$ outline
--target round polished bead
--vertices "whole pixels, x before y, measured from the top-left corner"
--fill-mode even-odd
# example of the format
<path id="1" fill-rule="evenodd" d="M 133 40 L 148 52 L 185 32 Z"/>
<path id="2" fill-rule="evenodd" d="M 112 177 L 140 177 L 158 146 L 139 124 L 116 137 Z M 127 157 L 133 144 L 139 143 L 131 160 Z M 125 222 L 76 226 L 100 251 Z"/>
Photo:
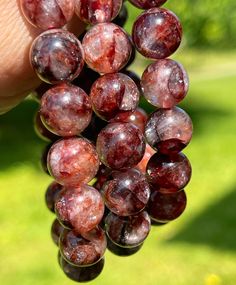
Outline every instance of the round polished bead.
<path id="1" fill-rule="evenodd" d="M 145 111 L 141 108 L 137 108 L 135 111 L 123 112 L 119 113 L 111 120 L 109 121 L 113 122 L 130 123 L 131 123 L 137 127 L 138 127 L 141 132 L 144 133 L 145 127 L 148 117 Z"/>
<path id="2" fill-rule="evenodd" d="M 88 140 L 82 138 L 78 138 L 74 138 L 62 139 L 53 144 L 49 151 L 47 159 L 49 172 L 55 179 L 59 183 L 63 185 L 77 185 L 81 183 L 87 183 L 92 180 L 95 176 L 99 168 L 99 159 L 96 151 L 94 147 Z"/>
<path id="3" fill-rule="evenodd" d="M 55 28 L 59 28 L 63 27 L 66 23 L 70 21 L 74 13 L 74 0 L 21 0 L 21 8 L 24 15 L 29 22 L 33 25 L 44 30 Z"/>
<path id="4" fill-rule="evenodd" d="M 146 174 L 146 169 L 148 162 L 150 159 L 155 153 L 155 151 L 150 145 L 146 144 L 146 147 L 144 155 L 142 159 L 135 167 L 136 168 L 141 171 L 145 176 Z"/>
<path id="5" fill-rule="evenodd" d="M 81 184 L 80 186 L 74 187 L 65 187 L 59 194 L 56 201 L 55 206 L 55 210 L 58 218 L 60 222 L 66 226 L 73 228 L 79 233 L 87 232 L 91 230 L 99 224 L 102 219 L 104 212 L 104 203 L 101 194 L 94 188 L 85 184 Z"/>
<path id="6" fill-rule="evenodd" d="M 149 9 L 155 7 L 159 7 L 164 4 L 167 0 L 129 0 L 132 4 L 141 9 Z"/>
<path id="7" fill-rule="evenodd" d="M 64 228 L 57 219 L 55 219 L 52 224 L 51 229 L 51 237 L 54 243 L 58 246 L 59 246 L 59 242 L 60 236 L 62 233 L 64 229 Z"/>
<path id="8" fill-rule="evenodd" d="M 103 119 L 108 121 L 115 117 L 119 112 L 126 111 L 134 111 L 139 103 L 139 96 L 140 96 L 138 88 L 132 79 L 126 75 L 121 73 L 114 73 L 112 74 L 107 74 L 99 78 L 93 85 L 91 89 L 90 96 L 93 108 L 97 115 Z"/>
<path id="9" fill-rule="evenodd" d="M 104 267 L 105 261 L 104 257 L 98 262 L 93 265 L 84 267 L 76 266 L 69 263 L 61 256 L 59 258 L 59 262 L 62 269 L 66 276 L 70 279 L 76 282 L 82 283 L 91 281 L 98 277 L 101 273 Z"/>
<path id="10" fill-rule="evenodd" d="M 111 175 L 112 177 L 106 181 L 102 188 L 102 194 L 106 205 L 109 210 L 116 214 L 120 216 L 126 216 L 133 215 L 137 214 L 144 209 L 148 201 L 150 194 L 150 189 L 145 177 L 139 170 L 135 169 L 130 169 L 124 172 L 113 171 Z"/>
<path id="11" fill-rule="evenodd" d="M 130 41 L 128 36 L 123 29 L 116 25 L 112 23 L 102 23 L 96 25 L 89 30 L 84 37 L 82 45 L 83 45 L 85 56 L 85 60 L 89 67 L 94 70 L 100 73 L 110 73 L 117 72 L 125 66 L 129 60 L 131 53 L 132 49 L 132 45 Z"/>
<path id="12" fill-rule="evenodd" d="M 98 154 L 103 164 L 113 169 L 124 169 L 131 168 L 140 162 L 144 154 L 145 150 L 145 141 L 139 129 L 132 124 L 128 123 L 110 123 L 102 130 L 98 136 L 97 143 L 96 145 Z"/>
<path id="13" fill-rule="evenodd" d="M 77 77 L 80 73 L 83 67 L 84 61 L 83 59 L 84 55 L 82 47 L 80 42 L 74 35 L 67 31 L 58 29 L 54 29 L 45 32 L 38 36 L 33 43 L 31 49 L 30 54 L 30 58 L 31 64 L 36 73 L 40 79 L 46 82 L 54 84 L 59 83 L 63 81 L 71 81 Z"/>
<path id="14" fill-rule="evenodd" d="M 43 140 L 48 142 L 55 141 L 59 139 L 59 137 L 47 129 L 43 123 L 41 119 L 40 114 L 38 111 L 35 115 L 34 120 L 34 128 L 35 132 L 39 138 Z"/>
<path id="15" fill-rule="evenodd" d="M 100 23 L 109 22 L 115 18 L 118 14 L 122 6 L 122 0 L 95 0 L 97 1 L 89 0 L 75 0 L 75 11 L 79 18 L 83 21 L 89 24 L 96 24 Z"/>
<path id="16" fill-rule="evenodd" d="M 48 187 L 45 194 L 45 201 L 48 209 L 52 212 L 56 211 L 55 210 L 54 208 L 56 199 L 57 199 L 59 193 L 62 191 L 63 187 L 63 186 L 54 181 Z"/>
<path id="17" fill-rule="evenodd" d="M 144 242 L 148 235 L 150 231 L 151 227 L 151 222 L 148 214 L 144 211 L 137 215 L 126 217 L 120 217 L 112 213 L 107 216 L 105 221 L 106 227 L 106 232 L 108 236 L 113 242 L 119 246 L 127 247 L 129 248 L 136 247 Z"/>
<path id="18" fill-rule="evenodd" d="M 160 109 L 153 113 L 150 117 L 146 125 L 145 132 L 146 139 L 150 146 L 159 151 L 167 154 L 173 152 L 178 152 L 187 146 L 191 139 L 193 130 L 193 127 L 191 119 L 187 113 L 183 110 L 177 107 L 170 109 Z"/>
<path id="19" fill-rule="evenodd" d="M 186 156 L 182 153 L 178 153 L 169 155 L 165 155 L 157 153 L 152 156 L 147 165 L 147 178 L 150 183 L 159 187 L 162 192 L 167 193 L 176 192 L 182 189 L 187 185 L 190 180 L 191 176 L 191 166 L 189 161 Z"/>
<path id="20" fill-rule="evenodd" d="M 166 223 L 175 219 L 179 217 L 184 211 L 186 207 L 187 202 L 187 198 L 184 190 L 182 190 L 182 191 L 174 193 L 165 194 L 158 191 L 153 191 L 150 198 L 147 210 L 150 216 L 154 221 L 162 223 Z"/>
<path id="21" fill-rule="evenodd" d="M 171 108 L 183 100 L 187 93 L 189 85 L 188 76 L 182 65 L 175 61 L 170 59 L 163 59 L 149 65 L 144 72 L 142 76 L 141 83 L 142 88 L 144 96 L 150 104 L 160 108 Z"/>
<path id="22" fill-rule="evenodd" d="M 144 56 L 148 58 L 157 59 L 162 59 L 167 57 L 174 53 L 180 45 L 182 36 L 182 28 L 178 18 L 174 13 L 166 9 L 162 8 L 153 8 L 144 12 L 138 17 L 133 26 L 132 37 L 133 35 L 133 41 L 138 51 Z"/>
<path id="23" fill-rule="evenodd" d="M 52 132 L 58 135 L 63 137 L 79 135 L 89 124 L 91 120 L 92 116 L 92 109 L 90 99 L 86 93 L 80 88 L 71 84 L 63 83 L 48 90 L 43 96 L 41 100 L 41 105 L 40 112 L 41 118 L 46 127 Z"/>
<path id="24" fill-rule="evenodd" d="M 79 234 L 74 231 L 68 230 L 64 230 L 60 238 L 60 250 L 63 257 L 68 262 L 73 265 L 82 266 L 87 266 L 92 265 L 99 261 L 103 256 L 105 252 L 107 244 L 106 240 L 106 236 L 104 232 L 101 228 L 97 227 L 92 230 L 83 234 Z"/>

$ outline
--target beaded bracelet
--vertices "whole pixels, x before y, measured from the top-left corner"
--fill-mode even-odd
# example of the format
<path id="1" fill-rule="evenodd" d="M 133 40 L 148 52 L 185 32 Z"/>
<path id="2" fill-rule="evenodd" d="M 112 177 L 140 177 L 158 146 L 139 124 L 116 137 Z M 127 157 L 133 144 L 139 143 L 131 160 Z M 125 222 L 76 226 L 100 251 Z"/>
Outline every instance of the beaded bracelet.
<path id="1" fill-rule="evenodd" d="M 183 100 L 188 91 L 188 76 L 182 65 L 168 57 L 174 53 L 180 45 L 182 36 L 182 28 L 178 18 L 173 12 L 160 7 L 167 0 L 129 0 L 134 6 L 145 10 L 134 22 L 131 38 L 122 27 L 127 20 L 128 12 L 123 0 L 21 0 L 22 11 L 27 20 L 33 25 L 44 31 L 34 40 L 30 52 L 30 62 L 35 72 L 44 82 L 35 90 L 34 95 L 40 102 L 40 109 L 35 118 L 35 128 L 40 137 L 51 142 L 46 148 L 42 157 L 42 165 L 45 172 L 55 178 L 46 191 L 46 203 L 49 210 L 56 213 L 57 218 L 53 223 L 51 232 L 53 240 L 59 247 L 59 264 L 66 275 L 74 281 L 83 282 L 92 280 L 100 274 L 104 265 L 104 255 L 106 248 L 117 255 L 123 256 L 132 255 L 140 249 L 149 233 L 151 225 L 163 225 L 179 217 L 185 209 L 187 200 L 184 188 L 191 178 L 191 166 L 186 156 L 181 152 L 190 142 L 192 135 L 192 122 L 187 113 L 175 105 Z M 135 50 L 147 58 L 154 60 L 146 69 L 141 77 L 126 68 L 135 60 Z M 63 28 L 75 14 L 88 25 L 88 30 L 78 38 Z M 138 104 L 142 95 L 153 106 L 157 108 L 149 117 L 141 106 L 145 107 L 146 103 Z"/>

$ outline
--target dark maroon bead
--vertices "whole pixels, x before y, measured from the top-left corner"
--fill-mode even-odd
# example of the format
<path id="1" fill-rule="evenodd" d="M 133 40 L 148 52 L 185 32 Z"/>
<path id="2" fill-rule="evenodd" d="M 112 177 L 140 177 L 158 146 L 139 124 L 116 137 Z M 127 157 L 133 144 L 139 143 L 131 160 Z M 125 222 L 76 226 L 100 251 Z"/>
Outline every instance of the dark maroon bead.
<path id="1" fill-rule="evenodd" d="M 141 132 L 144 133 L 145 127 L 148 117 L 145 111 L 141 108 L 137 108 L 134 112 L 130 111 L 118 113 L 112 120 L 109 121 L 113 122 L 130 123 L 131 123 L 138 127 Z"/>
<path id="2" fill-rule="evenodd" d="M 145 152 L 145 141 L 139 129 L 132 124 L 128 123 L 110 123 L 102 130 L 98 136 L 97 143 L 96 145 L 98 154 L 103 164 L 110 168 L 119 170 L 120 169 L 126 169 L 131 168 L 140 162 Z"/>
<path id="3" fill-rule="evenodd" d="M 87 232 L 91 230 L 99 224 L 102 219 L 104 212 L 104 203 L 101 194 L 94 188 L 90 186 L 85 184 L 81 184 L 80 186 L 74 187 L 65 187 L 59 194 L 56 201 L 55 206 L 55 210 L 58 218 L 61 223 L 67 226 L 70 226 L 76 230 L 76 232 L 81 233 Z"/>
<path id="4" fill-rule="evenodd" d="M 118 256 L 119 256 L 123 257 L 132 255 L 136 253 L 142 248 L 143 244 L 141 244 L 135 247 L 129 248 L 127 248 L 119 246 L 111 241 L 109 237 L 107 239 L 107 247 L 109 251 Z"/>
<path id="5" fill-rule="evenodd" d="M 31 48 L 30 55 L 30 60 L 33 68 L 40 79 L 46 82 L 54 84 L 64 81 L 68 82 L 74 80 L 80 73 L 83 67 L 84 61 L 83 59 L 84 55 L 83 50 L 81 44 L 77 38 L 71 33 L 65 30 L 58 29 L 54 29 L 45 32 L 39 35 L 34 41 Z"/>
<path id="6" fill-rule="evenodd" d="M 132 37 L 133 35 L 133 41 L 135 45 L 137 50 L 144 56 L 148 58 L 157 59 L 162 59 L 167 57 L 174 53 L 180 45 L 182 37 L 182 28 L 178 18 L 174 13 L 166 9 L 162 8 L 153 8 L 144 12 L 138 17 L 133 26 Z"/>
<path id="7" fill-rule="evenodd" d="M 118 26 L 112 23 L 101 23 L 103 24 L 98 24 L 91 28 L 86 34 L 83 39 L 83 45 L 85 56 L 85 60 L 89 67 L 94 70 L 102 74 L 107 73 L 112 73 L 117 72 L 125 66 L 129 60 L 131 53 L 132 49 L 132 45 L 130 41 L 128 36 L 124 30 Z"/>
<path id="8" fill-rule="evenodd" d="M 187 146 L 190 141 L 192 137 L 193 127 L 191 119 L 187 113 L 183 109 L 176 107 L 171 108 L 173 109 L 160 109 L 153 113 L 148 120 L 146 125 L 145 132 L 146 139 L 150 146 L 162 153 L 166 154 L 180 151 Z"/>
<path id="9" fill-rule="evenodd" d="M 113 21 L 113 23 L 121 27 L 123 27 L 125 24 L 128 18 L 128 11 L 125 5 L 123 4 L 121 9 L 118 15 L 117 16 Z"/>
<path id="10" fill-rule="evenodd" d="M 37 101 L 39 104 L 41 101 L 41 99 L 45 92 L 48 91 L 49 88 L 51 88 L 51 85 L 45 82 L 42 82 L 31 94 L 31 95 L 35 101 Z"/>
<path id="11" fill-rule="evenodd" d="M 72 17 L 74 13 L 74 0 L 20 0 L 21 4 L 22 11 L 27 20 L 33 25 L 44 30 L 55 28 L 60 28 L 64 26 Z"/>
<path id="12" fill-rule="evenodd" d="M 171 193 L 166 194 L 162 193 L 158 190 L 159 191 L 153 191 L 151 195 L 147 209 L 148 212 L 151 218 L 155 221 L 162 223 L 166 223 L 175 219 L 179 217 L 184 211 L 186 207 L 187 202 L 187 198 L 184 190 L 179 192 Z"/>
<path id="13" fill-rule="evenodd" d="M 190 180 L 191 176 L 191 166 L 189 161 L 186 156 L 182 153 L 178 153 L 169 155 L 165 155 L 157 153 L 152 156 L 147 165 L 147 178 L 150 183 L 159 187 L 161 191 L 167 193 L 176 192 L 182 189 L 187 185 Z"/>
<path id="14" fill-rule="evenodd" d="M 75 11 L 79 18 L 86 23 L 91 24 L 96 24 L 105 22 L 109 22 L 115 18 L 118 14 L 122 6 L 122 0 L 98 0 L 94 1 L 88 0 L 75 0 Z"/>
<path id="15" fill-rule="evenodd" d="M 122 73 L 126 74 L 128 76 L 134 81 L 138 88 L 140 92 L 140 94 L 142 94 L 142 90 L 141 86 L 140 81 L 141 80 L 139 75 L 136 73 L 132 71 L 125 69 L 121 71 L 123 72 Z"/>
<path id="16" fill-rule="evenodd" d="M 48 142 L 53 141 L 55 141 L 59 139 L 59 137 L 47 129 L 43 123 L 40 117 L 40 113 L 38 111 L 35 115 L 34 120 L 34 128 L 35 132 L 39 138 L 43 140 Z"/>
<path id="17" fill-rule="evenodd" d="M 155 7 L 159 7 L 164 4 L 167 0 L 129 0 L 132 4 L 141 9 L 149 9 Z"/>
<path id="18" fill-rule="evenodd" d="M 82 266 L 87 266 L 92 265 L 99 261 L 103 256 L 105 252 L 107 244 L 105 232 L 101 228 L 97 227 L 92 230 L 81 235 L 78 234 L 74 231 L 68 230 L 64 230 L 60 238 L 60 250 L 63 257 L 68 262 L 73 265 Z"/>
<path id="19" fill-rule="evenodd" d="M 146 174 L 146 167 L 150 158 L 155 154 L 155 150 L 154 150 L 147 144 L 146 143 L 146 148 L 145 153 L 142 159 L 135 167 L 136 168 L 141 171 L 145 176 Z"/>
<path id="20" fill-rule="evenodd" d="M 92 116 L 92 107 L 88 95 L 80 88 L 71 84 L 66 83 L 62 83 L 49 89 L 43 96 L 41 102 L 40 114 L 43 122 L 48 129 L 59 136 L 68 137 L 78 135 L 88 126 L 91 120 Z"/>
<path id="21" fill-rule="evenodd" d="M 45 200 L 47 207 L 51 212 L 55 212 L 54 205 L 55 207 L 55 202 L 57 198 L 59 193 L 60 193 L 63 188 L 63 186 L 54 181 L 48 187 L 45 194 Z"/>
<path id="22" fill-rule="evenodd" d="M 126 216 L 133 215 L 137 214 L 145 208 L 149 198 L 150 194 L 150 189 L 145 177 L 139 170 L 135 169 L 130 169 L 124 172 L 113 171 L 111 174 L 112 177 L 103 185 L 102 189 L 102 193 L 106 205 L 109 210 L 116 214 L 120 216 Z"/>
<path id="23" fill-rule="evenodd" d="M 183 100 L 187 93 L 189 84 L 188 76 L 182 65 L 175 61 L 170 59 L 163 59 L 149 65 L 144 72 L 142 76 L 141 83 L 143 91 L 144 96 L 150 104 L 160 108 L 171 108 Z"/>
<path id="24" fill-rule="evenodd" d="M 149 216 L 146 212 L 142 212 L 137 215 L 126 217 L 120 217 L 112 213 L 109 214 L 106 218 L 106 232 L 109 237 L 113 242 L 119 246 L 131 248 L 136 247 L 144 242 L 148 235 L 150 231 L 151 227 L 151 222 Z"/>
<path id="25" fill-rule="evenodd" d="M 69 263 L 60 255 L 59 260 L 59 262 L 60 266 L 67 277 L 72 280 L 80 283 L 92 281 L 100 275 L 104 267 L 105 259 L 103 258 L 98 262 L 95 264 L 90 266 L 82 267 L 75 266 Z"/>
<path id="26" fill-rule="evenodd" d="M 94 71 L 86 66 L 84 66 L 84 67 L 80 74 L 73 82 L 74 85 L 78 86 L 84 90 L 87 94 L 90 94 L 90 91 L 93 84 L 100 76 L 100 74 Z"/>
<path id="27" fill-rule="evenodd" d="M 140 96 L 139 91 L 134 81 L 126 75 L 121 73 L 115 73 L 111 74 L 107 74 L 99 78 L 93 85 L 91 89 L 90 96 L 93 108 L 97 115 L 103 119 L 108 121 L 115 117 L 119 112 L 126 111 L 134 111 L 138 105 Z"/>
<path id="28" fill-rule="evenodd" d="M 63 185 L 78 185 L 82 183 L 87 183 L 93 179 L 98 171 L 100 162 L 96 151 L 94 147 L 88 140 L 81 138 L 74 137 L 60 140 L 53 144 L 49 151 L 47 160 L 48 164 L 48 168 L 50 173 L 54 178 L 57 182 Z"/>
<path id="29" fill-rule="evenodd" d="M 52 224 L 51 229 L 51 236 L 54 243 L 58 246 L 59 246 L 59 242 L 60 236 L 64 229 L 64 228 L 56 218 Z"/>

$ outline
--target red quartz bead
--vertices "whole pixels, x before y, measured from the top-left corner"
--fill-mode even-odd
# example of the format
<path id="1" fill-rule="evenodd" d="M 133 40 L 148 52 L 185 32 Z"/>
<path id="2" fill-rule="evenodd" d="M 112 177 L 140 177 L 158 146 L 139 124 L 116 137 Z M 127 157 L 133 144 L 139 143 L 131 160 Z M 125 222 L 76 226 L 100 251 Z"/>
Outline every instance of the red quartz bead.
<path id="1" fill-rule="evenodd" d="M 72 138 L 62 139 L 53 144 L 49 151 L 47 159 L 48 167 L 50 173 L 55 179 L 59 183 L 65 185 L 78 185 L 81 183 L 87 183 L 92 180 L 95 176 L 99 168 L 99 159 L 96 151 L 94 147 L 88 140 L 81 138 L 74 137 Z"/>
<path id="2" fill-rule="evenodd" d="M 110 73 L 117 72 L 123 68 L 128 62 L 132 51 L 132 45 L 130 41 L 128 36 L 124 30 L 118 26 L 112 23 L 102 23 L 96 25 L 89 30 L 84 37 L 82 43 L 84 50 L 85 56 L 85 60 L 89 67 L 94 70 L 102 74 L 106 73 Z"/>
<path id="3" fill-rule="evenodd" d="M 144 56 L 148 58 L 157 59 L 162 59 L 167 57 L 174 53 L 180 45 L 182 36 L 182 28 L 178 18 L 174 13 L 166 9 L 162 8 L 153 8 L 144 12 L 138 17 L 133 26 L 132 37 L 133 35 L 133 41 L 138 51 Z"/>
<path id="4" fill-rule="evenodd" d="M 175 61 L 170 59 L 162 59 L 148 66 L 142 75 L 141 84 L 144 96 L 150 104 L 160 108 L 171 108 L 183 100 L 187 93 L 189 85 L 188 76 L 182 65 Z"/>
<path id="5" fill-rule="evenodd" d="M 84 55 L 81 43 L 73 34 L 65 30 L 58 29 L 54 29 L 45 32 L 39 35 L 34 41 L 31 47 L 30 54 L 30 58 L 31 64 L 36 73 L 40 79 L 46 82 L 54 84 L 64 81 L 68 82 L 74 80 L 80 73 L 83 67 L 84 61 L 83 59 Z"/>
<path id="6" fill-rule="evenodd" d="M 119 112 L 126 111 L 134 111 L 139 103 L 139 96 L 140 96 L 138 88 L 132 79 L 126 75 L 121 73 L 114 73 L 112 74 L 107 74 L 99 78 L 93 85 L 91 89 L 90 96 L 93 108 L 97 115 L 103 119 L 108 121 L 115 117 Z"/>
<path id="7" fill-rule="evenodd" d="M 89 124 L 91 120 L 92 116 L 92 108 L 90 103 L 90 99 L 86 93 L 80 88 L 71 84 L 62 83 L 48 90 L 43 96 L 41 100 L 41 105 L 40 112 L 41 118 L 46 127 L 52 132 L 58 135 L 63 137 L 79 135 Z"/>
<path id="8" fill-rule="evenodd" d="M 55 28 L 60 28 L 64 26 L 72 17 L 74 13 L 74 0 L 21 0 L 21 8 L 24 15 L 29 22 L 33 25 L 44 30 Z"/>
<path id="9" fill-rule="evenodd" d="M 91 0 L 75 0 L 75 11 L 79 18 L 83 21 L 89 24 L 93 24 L 93 25 L 98 23 L 109 22 L 115 18 L 118 14 L 122 6 L 123 1 L 121 0 L 95 0 L 97 1 Z"/>
<path id="10" fill-rule="evenodd" d="M 97 143 L 96 145 L 98 154 L 103 164 L 105 164 L 107 167 L 119 170 L 120 169 L 127 169 L 133 167 L 140 162 L 144 154 L 145 150 L 145 142 L 142 134 L 137 127 L 132 124 L 128 123 L 110 123 L 102 130 L 98 136 Z"/>
<path id="11" fill-rule="evenodd" d="M 104 212 L 104 203 L 101 194 L 94 188 L 85 184 L 81 184 L 80 186 L 74 187 L 65 187 L 59 194 L 56 201 L 55 206 L 55 210 L 58 218 L 60 222 L 66 226 L 73 228 L 79 233 L 87 232 L 91 230 L 99 224 L 102 219 Z"/>
<path id="12" fill-rule="evenodd" d="M 180 151 L 187 146 L 190 141 L 192 137 L 193 127 L 191 119 L 185 111 L 177 107 L 170 109 L 160 109 L 153 113 L 148 120 L 146 125 L 145 132 L 146 139 L 150 146 L 159 151 L 166 154 Z"/>

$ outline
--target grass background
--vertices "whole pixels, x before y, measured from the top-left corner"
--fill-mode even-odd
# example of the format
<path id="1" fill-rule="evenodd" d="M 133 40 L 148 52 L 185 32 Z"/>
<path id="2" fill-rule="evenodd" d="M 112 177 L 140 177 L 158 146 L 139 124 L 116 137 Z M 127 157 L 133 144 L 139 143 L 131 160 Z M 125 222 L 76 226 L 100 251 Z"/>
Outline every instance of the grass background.
<path id="1" fill-rule="evenodd" d="M 181 218 L 165 226 L 153 228 L 142 249 L 134 256 L 123 258 L 117 257 L 108 252 L 106 254 L 106 266 L 101 276 L 91 283 L 95 285 L 119 285 L 123 284 L 134 285 L 138 284 L 149 285 L 236 285 L 236 216 L 235 212 L 236 194 L 236 102 L 235 98 L 236 82 L 236 52 L 216 52 L 208 50 L 188 50 L 184 45 L 173 57 L 183 63 L 189 73 L 191 85 L 189 93 L 181 106 L 191 115 L 194 125 L 194 136 L 192 142 L 184 151 L 190 159 L 193 169 L 192 181 L 186 189 L 188 197 L 188 206 Z M 42 172 L 39 165 L 40 154 L 45 144 L 38 139 L 34 133 L 32 122 L 34 113 L 38 108 L 37 103 L 26 99 L 22 104 L 7 114 L 0 117 L 0 189 L 1 193 L 0 206 L 0 284 L 9 285 L 21 284 L 26 285 L 68 285 L 73 283 L 64 276 L 57 264 L 57 249 L 50 240 L 50 227 L 54 218 L 52 214 L 47 211 L 44 204 L 44 192 L 51 179 Z M 137 61 L 131 68 L 140 75 L 147 63 L 139 56 Z"/>

